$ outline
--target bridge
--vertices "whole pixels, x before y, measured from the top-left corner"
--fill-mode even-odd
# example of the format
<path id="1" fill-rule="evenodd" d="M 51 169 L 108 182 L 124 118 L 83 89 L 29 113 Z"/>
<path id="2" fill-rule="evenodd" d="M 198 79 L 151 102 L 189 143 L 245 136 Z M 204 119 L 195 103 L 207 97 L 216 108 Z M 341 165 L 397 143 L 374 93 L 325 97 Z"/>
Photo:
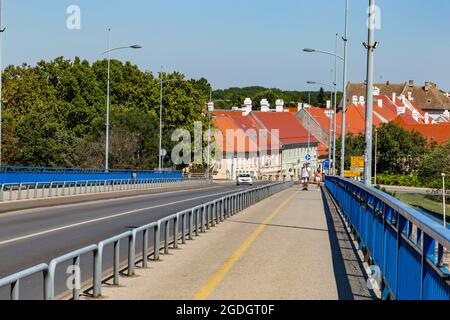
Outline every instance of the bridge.
<path id="1" fill-rule="evenodd" d="M 150 190 L 120 198 L 104 199 L 0 214 L 0 254 L 2 261 L 0 272 L 0 299 L 199 299 L 231 299 L 356 300 L 365 299 L 432 300 L 450 300 L 450 230 L 386 194 L 353 181 L 336 177 L 328 177 L 324 188 L 304 191 L 292 183 L 259 183 L 252 187 L 235 186 L 229 183 L 210 183 Z"/>

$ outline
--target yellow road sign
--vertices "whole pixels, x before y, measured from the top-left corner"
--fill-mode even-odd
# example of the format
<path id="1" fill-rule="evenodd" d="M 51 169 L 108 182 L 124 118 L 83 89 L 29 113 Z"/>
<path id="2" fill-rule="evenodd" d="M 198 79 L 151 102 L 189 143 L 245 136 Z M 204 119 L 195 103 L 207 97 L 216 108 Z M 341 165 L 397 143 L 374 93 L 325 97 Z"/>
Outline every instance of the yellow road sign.
<path id="1" fill-rule="evenodd" d="M 357 157 L 351 157 L 351 167 L 354 168 L 363 168 L 365 167 L 365 163 L 364 158 L 363 156 Z"/>
<path id="2" fill-rule="evenodd" d="M 345 170 L 344 172 L 344 176 L 347 177 L 359 177 L 361 176 L 361 172 L 359 171 Z"/>

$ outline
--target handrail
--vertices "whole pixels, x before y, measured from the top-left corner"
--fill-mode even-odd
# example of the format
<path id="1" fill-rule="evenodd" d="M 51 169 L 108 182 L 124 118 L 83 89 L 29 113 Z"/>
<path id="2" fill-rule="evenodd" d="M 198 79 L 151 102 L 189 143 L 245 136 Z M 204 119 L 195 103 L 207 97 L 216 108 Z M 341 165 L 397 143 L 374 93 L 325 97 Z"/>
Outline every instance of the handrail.
<path id="1" fill-rule="evenodd" d="M 444 254 L 445 250 L 450 251 L 450 231 L 431 219 L 389 195 L 355 181 L 338 177 L 328 176 L 325 184 L 339 208 L 345 222 L 364 254 L 365 260 L 379 269 L 383 299 L 416 300 L 450 300 L 450 270 Z"/>
<path id="2" fill-rule="evenodd" d="M 143 232 L 142 267 L 146 268 L 150 254 L 148 238 L 150 229 L 154 231 L 153 252 L 153 259 L 158 261 L 161 249 L 167 255 L 171 243 L 174 249 L 178 247 L 179 239 L 183 244 L 190 240 L 214 226 L 250 206 L 274 194 L 292 186 L 292 181 L 266 185 L 231 194 L 192 208 L 179 212 L 113 237 L 53 259 L 48 265 L 40 265 L 0 280 L 0 287 L 16 282 L 18 283 L 18 276 L 23 277 L 32 272 L 45 271 L 44 297 L 47 301 L 55 298 L 55 274 L 57 265 L 72 259 L 74 268 L 72 275 L 74 279 L 74 285 L 72 294 L 74 301 L 80 298 L 81 279 L 79 266 L 81 255 L 92 252 L 94 261 L 93 268 L 93 298 L 101 297 L 102 273 L 102 261 L 105 245 L 114 244 L 113 272 L 114 286 L 119 284 L 120 252 L 120 241 L 128 237 L 128 251 L 127 264 L 128 276 L 133 276 L 135 272 L 136 256 L 136 240 L 138 233 Z M 14 294 L 15 299 L 19 299 L 19 288 L 17 284 Z M 164 238 L 161 243 L 161 230 L 164 230 Z M 172 240 L 170 240 L 170 227 L 172 227 Z M 181 235 L 179 231 L 181 221 Z"/>
<path id="3" fill-rule="evenodd" d="M 165 178 L 145 178 L 143 179 L 116 179 L 94 180 L 66 181 L 35 182 L 13 183 L 8 183 L 0 184 L 0 202 L 21 200 L 28 199 L 46 198 L 58 196 L 66 196 L 66 191 L 71 195 L 85 194 L 100 192 L 115 191 L 123 191 L 123 185 L 127 190 L 139 187 L 144 188 L 150 188 L 167 186 L 172 187 L 193 183 L 209 183 L 210 181 L 203 179 L 191 178 L 187 179 Z M 14 199 L 13 192 L 18 192 Z M 30 189 L 34 192 L 30 195 Z M 5 194 L 9 196 L 5 200 Z M 74 189 L 72 194 L 72 187 Z"/>
<path id="4" fill-rule="evenodd" d="M 0 279 L 0 288 L 10 285 L 11 286 L 10 290 L 11 294 L 11 300 L 19 300 L 20 286 L 20 280 L 27 277 L 37 273 L 44 272 L 48 271 L 48 265 L 44 263 L 27 269 L 16 273 L 7 277 Z"/>

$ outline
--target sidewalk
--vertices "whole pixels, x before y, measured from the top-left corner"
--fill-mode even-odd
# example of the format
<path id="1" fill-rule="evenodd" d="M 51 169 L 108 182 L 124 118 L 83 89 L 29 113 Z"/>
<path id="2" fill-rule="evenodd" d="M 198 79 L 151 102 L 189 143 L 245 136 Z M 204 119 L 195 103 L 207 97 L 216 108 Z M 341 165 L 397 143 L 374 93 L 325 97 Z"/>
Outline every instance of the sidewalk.
<path id="1" fill-rule="evenodd" d="M 120 287 L 104 285 L 103 294 L 105 299 L 149 300 L 172 299 L 255 300 L 273 299 L 312 300 L 365 299 L 371 297 L 365 286 L 365 279 L 358 265 L 349 240 L 342 242 L 341 230 L 332 223 L 337 220 L 332 217 L 322 199 L 322 193 L 314 188 L 308 192 L 303 192 L 295 187 L 269 198 L 237 215 L 176 250 L 172 250 L 169 255 L 161 255 L 161 261 L 155 262 L 150 261 L 148 269 L 137 269 L 137 276 L 132 278 L 122 278 Z M 340 252 L 344 254 L 346 262 Z"/>

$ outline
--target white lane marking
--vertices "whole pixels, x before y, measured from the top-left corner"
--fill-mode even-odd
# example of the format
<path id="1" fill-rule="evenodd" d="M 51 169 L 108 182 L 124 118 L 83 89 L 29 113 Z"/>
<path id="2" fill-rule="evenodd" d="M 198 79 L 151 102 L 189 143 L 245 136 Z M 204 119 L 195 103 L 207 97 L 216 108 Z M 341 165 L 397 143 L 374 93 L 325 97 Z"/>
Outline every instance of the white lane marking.
<path id="1" fill-rule="evenodd" d="M 131 199 L 149 198 L 155 196 L 172 194 L 181 193 L 185 193 L 193 191 L 200 191 L 207 188 L 191 188 L 193 189 L 181 190 L 163 192 L 148 194 L 132 196 L 101 200 L 93 200 L 88 202 L 76 203 L 46 207 L 21 210 L 10 212 L 0 214 L 0 220 L 5 217 L 9 217 L 14 216 L 21 215 L 38 213 L 44 209 L 58 209 L 65 208 L 78 207 L 89 206 L 93 204 L 99 204 L 109 202 L 118 202 Z M 214 189 L 218 189 L 222 187 L 218 186 L 213 186 L 215 187 L 208 188 L 209 190 Z M 52 198 L 42 199 L 36 199 L 39 200 L 55 199 L 56 197 Z M 137 191 L 153 190 L 151 189 L 141 189 Z M 120 192 L 114 192 L 119 194 Z M 22 201 L 28 201 L 27 199 Z M 191 184 L 187 187 L 192 186 Z M 129 192 L 127 191 L 121 191 L 124 192 Z M 102 193 L 96 193 L 99 194 L 104 194 Z"/>
<path id="2" fill-rule="evenodd" d="M 134 210 L 113 215 L 105 217 L 89 220 L 60 227 L 27 235 L 7 240 L 0 242 L 0 246 L 27 239 L 44 235 L 55 232 L 77 227 L 88 224 L 111 219 L 140 212 L 159 208 L 172 205 L 201 199 L 220 195 L 230 193 L 230 190 L 225 192 L 217 193 L 189 199 L 181 200 L 165 204 L 149 207 Z"/>

